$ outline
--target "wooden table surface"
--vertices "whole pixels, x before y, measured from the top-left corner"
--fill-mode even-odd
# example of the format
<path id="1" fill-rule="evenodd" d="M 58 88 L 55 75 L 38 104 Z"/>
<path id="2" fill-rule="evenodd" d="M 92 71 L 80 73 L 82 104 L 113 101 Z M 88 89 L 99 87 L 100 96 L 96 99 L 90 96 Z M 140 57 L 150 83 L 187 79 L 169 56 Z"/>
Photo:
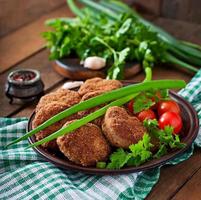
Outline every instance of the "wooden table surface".
<path id="1" fill-rule="evenodd" d="M 66 80 L 55 72 L 51 67 L 52 63 L 48 59 L 48 52 L 44 47 L 44 42 L 40 35 L 40 33 L 46 29 L 43 23 L 45 19 L 56 17 L 73 16 L 72 14 L 66 6 L 53 10 L 53 11 L 9 34 L 0 39 L 0 117 L 29 117 L 35 106 L 35 104 L 29 104 L 25 105 L 15 104 L 10 105 L 9 102 L 4 93 L 4 86 L 8 73 L 16 69 L 23 68 L 30 68 L 40 70 L 42 78 L 45 84 L 45 92 L 47 93 L 61 86 Z M 152 200 L 174 199 L 181 200 L 187 200 L 192 199 L 194 200 L 201 199 L 201 150 L 196 148 L 192 157 L 189 159 L 175 166 L 168 166 L 162 167 L 159 181 L 148 196 L 147 199 Z M 179 38 L 195 42 L 201 44 L 201 35 L 199 34 L 201 30 L 201 26 L 184 22 L 150 16 L 145 16 L 150 20 L 164 28 Z M 170 66 L 163 66 L 159 67 L 155 66 L 153 74 L 153 78 L 156 79 L 170 78 L 175 79 L 183 79 L 188 82 L 192 78 L 193 74 L 188 74 Z M 144 75 L 142 72 L 131 78 L 137 82 L 143 80 Z"/>

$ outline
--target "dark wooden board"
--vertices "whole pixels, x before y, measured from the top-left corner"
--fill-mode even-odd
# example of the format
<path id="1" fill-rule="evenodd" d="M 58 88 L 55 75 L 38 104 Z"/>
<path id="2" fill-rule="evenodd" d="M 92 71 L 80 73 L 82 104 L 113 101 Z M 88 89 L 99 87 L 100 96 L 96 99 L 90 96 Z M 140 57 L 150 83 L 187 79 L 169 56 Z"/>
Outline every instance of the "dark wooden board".
<path id="1" fill-rule="evenodd" d="M 108 70 L 109 66 L 106 66 L 105 68 L 98 70 L 91 70 L 83 67 L 83 65 L 80 65 L 80 60 L 76 58 L 64 58 L 62 59 L 56 60 L 53 65 L 53 67 L 57 73 L 58 73 L 63 76 L 72 80 L 85 80 L 91 78 L 98 77 L 105 78 Z M 126 63 L 125 66 L 124 71 L 124 75 L 125 79 L 126 79 L 130 78 L 139 73 L 142 69 L 139 63 L 135 62 L 131 63 Z"/>
<path id="2" fill-rule="evenodd" d="M 162 1 L 161 10 L 161 15 L 164 17 L 173 19 L 178 20 L 187 21 L 200 24 L 201 22 L 201 15 L 200 8 L 201 4 L 200 0 L 174 0 L 172 1 L 168 0 L 164 0 Z"/>
<path id="3" fill-rule="evenodd" d="M 185 187 L 181 188 L 179 192 L 174 196 L 173 200 L 182 200 L 186 199 L 199 200 L 201 199 L 201 194 L 200 190 L 201 186 L 201 170 L 200 168 L 197 172 L 192 175 L 192 177 L 189 177 L 189 181 L 186 183 Z M 201 156 L 196 160 L 195 159 L 195 163 L 201 160 Z M 201 154 L 201 151 L 199 151 L 200 153 Z"/>
<path id="4" fill-rule="evenodd" d="M 161 0 L 149 0 L 149 3 L 147 3 L 147 0 L 130 0 L 133 1 L 135 3 L 136 7 L 137 10 L 141 12 L 149 13 L 155 15 L 159 15 L 161 10 L 160 7 L 161 9 Z"/>
<path id="5" fill-rule="evenodd" d="M 196 171 L 200 169 L 201 165 L 201 151 L 200 149 L 196 149 L 193 155 L 187 160 L 181 163 L 174 166 L 167 166 L 162 168 L 160 178 L 158 182 L 153 189 L 149 195 L 148 194 L 147 200 L 164 200 L 171 199 L 189 180 Z M 187 200 L 189 200 L 192 198 L 187 198 Z M 180 200 L 184 200 L 186 198 L 182 199 Z"/>
<path id="6" fill-rule="evenodd" d="M 18 28 L 19 28 L 28 23 L 32 22 L 32 21 L 37 19 L 41 16 L 50 12 L 55 9 L 58 9 L 61 5 L 65 6 L 65 0 L 56 0 L 58 1 L 52 0 L 30 0 L 26 1 L 22 0 L 14 0 L 10 1 L 6 0 L 1 0 L 0 24 L 0 36 L 2 36 L 10 33 Z"/>
<path id="7" fill-rule="evenodd" d="M 201 44 L 201 35 L 200 33 L 201 29 L 201 25 L 195 24 L 194 24 L 187 22 L 176 20 L 168 19 L 161 17 L 157 18 L 152 21 L 159 26 L 163 28 L 167 31 L 172 34 L 176 37 L 180 39 L 185 40 L 199 44 Z"/>

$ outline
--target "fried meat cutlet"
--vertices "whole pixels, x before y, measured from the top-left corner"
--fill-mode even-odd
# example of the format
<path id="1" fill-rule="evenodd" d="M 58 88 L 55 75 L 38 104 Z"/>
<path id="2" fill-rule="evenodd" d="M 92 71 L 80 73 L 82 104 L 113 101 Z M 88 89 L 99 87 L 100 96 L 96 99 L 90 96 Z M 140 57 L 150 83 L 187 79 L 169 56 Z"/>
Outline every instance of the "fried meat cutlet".
<path id="1" fill-rule="evenodd" d="M 60 88 L 54 92 L 47 94 L 42 97 L 41 98 L 36 108 L 36 112 L 38 112 L 43 106 L 53 102 L 60 102 L 64 104 L 66 104 L 67 107 L 71 107 L 71 106 L 80 102 L 81 98 L 78 92 L 71 90 Z"/>
<path id="2" fill-rule="evenodd" d="M 128 148 L 131 144 L 135 144 L 140 140 L 141 140 L 146 130 L 142 123 L 135 116 L 131 116 L 127 113 L 125 109 L 121 107 L 113 106 L 115 107 L 110 107 L 107 111 L 105 115 L 104 120 L 102 124 L 102 129 L 104 134 L 112 146 L 124 148 Z"/>
<path id="3" fill-rule="evenodd" d="M 86 80 L 84 84 L 83 83 L 78 91 L 78 93 L 82 96 L 86 94 L 87 93 L 100 90 L 105 91 L 105 92 L 117 89 L 121 87 L 122 87 L 122 83 L 120 81 L 116 80 L 107 80 L 100 78 L 94 78 Z"/>
<path id="4" fill-rule="evenodd" d="M 104 137 L 100 128 L 94 124 L 90 123 L 89 123 L 72 132 L 63 136 L 57 138 L 57 143 L 61 152 L 70 160 L 75 163 L 84 166 L 91 166 L 95 165 L 98 161 L 106 161 L 110 153 L 110 147 L 108 143 Z M 63 126 L 65 126 L 73 122 L 74 121 L 69 121 Z"/>

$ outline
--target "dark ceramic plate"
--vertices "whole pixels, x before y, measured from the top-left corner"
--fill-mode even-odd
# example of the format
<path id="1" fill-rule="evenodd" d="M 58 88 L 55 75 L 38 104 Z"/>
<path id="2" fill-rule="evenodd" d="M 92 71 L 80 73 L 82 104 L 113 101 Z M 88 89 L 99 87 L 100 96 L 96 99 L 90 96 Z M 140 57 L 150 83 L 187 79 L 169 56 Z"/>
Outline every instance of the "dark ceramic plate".
<path id="1" fill-rule="evenodd" d="M 172 99 L 176 101 L 179 105 L 182 113 L 183 127 L 181 135 L 181 141 L 186 144 L 186 147 L 182 149 L 178 149 L 171 152 L 164 156 L 159 159 L 154 159 L 143 164 L 143 165 L 136 167 L 126 167 L 118 170 L 98 169 L 94 167 L 83 167 L 75 164 L 70 161 L 61 154 L 54 154 L 45 150 L 45 149 L 39 146 L 40 147 L 36 147 L 33 149 L 45 159 L 51 162 L 57 166 L 66 170 L 75 170 L 81 172 L 92 174 L 100 174 L 104 175 L 121 174 L 135 172 L 144 171 L 164 164 L 168 161 L 174 158 L 188 149 L 188 148 L 196 138 L 198 132 L 199 126 L 198 118 L 196 112 L 192 106 L 183 98 L 174 92 L 170 91 L 170 95 Z M 35 113 L 33 113 L 30 118 L 28 123 L 28 127 L 27 128 L 29 132 L 32 128 L 32 121 L 34 117 Z M 29 138 L 30 145 L 31 144 L 33 144 L 36 140 L 35 141 L 35 136 L 33 136 Z M 128 81 L 124 81 L 124 84 L 126 85 L 130 82 Z M 132 81 L 129 83 L 133 83 Z"/>
<path id="2" fill-rule="evenodd" d="M 97 77 L 105 78 L 108 68 L 107 66 L 104 68 L 100 70 L 92 70 L 85 68 L 81 65 L 80 64 L 80 60 L 76 58 L 63 58 L 58 60 L 57 60 L 53 63 L 53 67 L 56 72 L 63 76 L 72 80 L 85 80 L 90 78 Z M 142 69 L 140 66 L 140 64 L 136 62 L 125 63 L 125 68 L 124 73 L 125 79 L 127 79 L 135 75 L 141 71 Z"/>

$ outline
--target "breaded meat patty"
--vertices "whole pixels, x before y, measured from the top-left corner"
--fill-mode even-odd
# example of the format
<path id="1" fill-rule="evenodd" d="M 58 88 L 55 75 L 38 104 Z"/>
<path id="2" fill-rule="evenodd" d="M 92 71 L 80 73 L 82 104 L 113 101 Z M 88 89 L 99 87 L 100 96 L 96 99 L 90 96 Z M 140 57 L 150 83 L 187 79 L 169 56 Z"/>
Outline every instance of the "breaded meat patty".
<path id="1" fill-rule="evenodd" d="M 35 128 L 50 118 L 68 108 L 69 107 L 65 104 L 60 102 L 54 102 L 45 105 L 44 104 L 36 114 L 34 119 L 32 123 L 32 127 Z M 61 128 L 68 120 L 77 119 L 78 117 L 78 115 L 76 114 L 71 116 L 57 122 L 41 131 L 36 134 L 36 140 L 38 141 L 48 136 Z M 49 149 L 53 150 L 57 150 L 58 148 L 57 143 L 56 145 L 56 140 L 52 140 L 52 141 L 45 143 L 42 146 Z"/>
<path id="2" fill-rule="evenodd" d="M 86 80 L 84 84 L 83 83 L 78 91 L 78 93 L 82 96 L 86 94 L 87 93 L 99 90 L 106 91 L 104 92 L 114 90 L 119 88 L 122 87 L 122 83 L 120 81 L 116 80 L 107 80 L 100 78 L 94 78 Z"/>
<path id="3" fill-rule="evenodd" d="M 91 123 L 89 123 L 85 125 L 70 133 L 63 136 L 57 138 L 57 143 L 61 152 L 70 160 L 75 163 L 84 166 L 93 166 L 99 161 L 106 161 L 110 153 L 110 147 L 108 143 L 104 137 L 99 127 Z M 64 126 L 68 125 L 68 124 L 74 122 L 72 121 L 68 121 Z"/>
<path id="4" fill-rule="evenodd" d="M 45 105 L 46 105 L 53 102 L 60 102 L 64 104 L 66 104 L 67 107 L 69 107 L 80 102 L 81 98 L 78 92 L 72 90 L 64 89 L 61 88 L 57 90 L 56 91 L 46 95 L 42 96 L 36 108 L 36 112 Z"/>
<path id="5" fill-rule="evenodd" d="M 81 102 L 89 99 L 102 94 L 106 91 L 99 90 L 99 91 L 90 92 L 86 94 L 82 97 Z M 97 106 L 93 108 L 92 108 L 82 111 L 78 112 L 78 114 L 80 117 L 81 118 L 88 115 L 89 114 L 96 111 L 97 110 L 104 106 L 105 105 L 99 105 L 101 106 Z M 91 122 L 95 124 L 100 127 L 101 127 L 102 123 L 103 117 L 100 117 L 96 119 Z"/>
<path id="6" fill-rule="evenodd" d="M 141 140 L 146 130 L 141 122 L 135 116 L 131 116 L 127 113 L 125 109 L 121 107 L 114 106 L 109 108 L 106 113 L 104 119 L 102 126 L 102 129 L 104 134 L 112 146 L 118 147 L 127 148 L 132 144 L 136 144 L 139 140 Z"/>

